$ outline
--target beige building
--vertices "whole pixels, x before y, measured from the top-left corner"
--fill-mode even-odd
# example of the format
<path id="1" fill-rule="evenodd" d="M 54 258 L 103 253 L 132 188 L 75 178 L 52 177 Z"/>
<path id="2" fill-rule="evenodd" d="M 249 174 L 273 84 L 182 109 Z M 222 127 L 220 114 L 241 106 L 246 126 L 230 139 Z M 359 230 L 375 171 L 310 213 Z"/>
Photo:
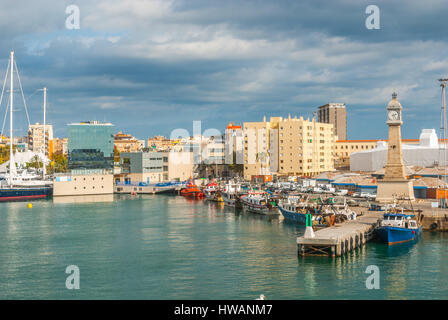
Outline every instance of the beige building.
<path id="1" fill-rule="evenodd" d="M 335 168 L 350 168 L 350 155 L 355 152 L 363 151 L 373 149 L 377 147 L 377 142 L 382 140 L 337 140 L 335 143 L 334 150 Z"/>
<path id="2" fill-rule="evenodd" d="M 46 124 L 45 127 L 45 140 L 44 137 L 44 125 L 38 123 L 29 126 L 28 133 L 28 147 L 30 151 L 37 152 L 43 152 L 45 149 L 45 155 L 48 157 L 50 153 L 49 150 L 50 141 L 53 140 L 53 126 Z"/>
<path id="3" fill-rule="evenodd" d="M 113 193 L 113 174 L 107 174 L 98 173 L 94 174 L 74 174 L 74 172 L 56 176 L 53 181 L 53 195 L 56 196 L 92 195 L 111 194 Z"/>
<path id="4" fill-rule="evenodd" d="M 53 158 L 53 154 L 61 154 L 66 155 L 68 152 L 68 138 L 54 138 L 54 139 L 50 141 L 49 148 L 49 158 L 51 159 Z"/>
<path id="5" fill-rule="evenodd" d="M 142 150 L 144 147 L 144 141 L 138 139 L 129 134 L 125 134 L 121 132 L 118 132 L 118 133 L 114 135 L 114 146 L 120 153 L 123 152 L 136 152 Z"/>
<path id="6" fill-rule="evenodd" d="M 334 135 L 337 136 L 337 139 L 343 140 L 347 139 L 347 117 L 346 108 L 345 104 L 341 103 L 330 103 L 319 107 L 318 112 L 318 122 L 323 123 L 333 124 Z"/>
<path id="7" fill-rule="evenodd" d="M 247 180 L 256 175 L 289 175 L 314 176 L 322 172 L 334 170 L 334 165 L 333 150 L 335 137 L 333 133 L 333 128 L 332 124 L 319 123 L 314 120 L 299 118 L 293 118 L 271 117 L 268 123 L 265 118 L 263 122 L 248 122 L 244 123 L 244 176 Z"/>
<path id="8" fill-rule="evenodd" d="M 163 136 L 155 136 L 147 139 L 147 147 L 156 151 L 169 151 L 175 142 Z"/>

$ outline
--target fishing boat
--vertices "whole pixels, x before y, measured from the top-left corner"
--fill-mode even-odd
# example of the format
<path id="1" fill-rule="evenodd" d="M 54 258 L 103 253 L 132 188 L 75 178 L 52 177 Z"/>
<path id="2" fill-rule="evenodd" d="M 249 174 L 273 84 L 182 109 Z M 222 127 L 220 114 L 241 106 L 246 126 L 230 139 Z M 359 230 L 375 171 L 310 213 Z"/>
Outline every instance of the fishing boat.
<path id="1" fill-rule="evenodd" d="M 319 202 L 309 201 L 309 197 L 304 198 L 300 196 L 290 196 L 279 201 L 278 208 L 285 219 L 301 225 L 306 225 L 306 215 L 311 213 L 313 225 L 322 227 L 332 225 L 335 223 L 339 223 L 343 221 L 356 219 L 356 213 L 350 210 L 345 200 L 337 201 L 333 197 L 326 200 L 319 198 Z"/>
<path id="2" fill-rule="evenodd" d="M 0 182 L 0 202 L 5 201 L 15 201 L 37 199 L 46 198 L 52 196 L 53 192 L 52 183 L 45 180 L 45 163 L 44 166 L 43 175 L 42 179 L 31 177 L 24 172 L 18 176 L 16 165 L 14 158 L 13 145 L 14 138 L 13 135 L 13 130 L 14 80 L 14 69 L 16 65 L 14 61 L 14 52 L 11 52 L 7 73 L 10 71 L 10 99 L 9 103 L 10 127 L 10 148 L 9 173 L 3 176 Z M 4 91 L 7 78 L 5 76 L 5 85 L 4 83 L 0 101 L 0 106 L 2 101 Z M 46 88 L 44 94 L 44 109 L 45 111 L 46 95 Z M 21 85 L 20 88 L 22 90 Z"/>
<path id="3" fill-rule="evenodd" d="M 216 182 L 212 181 L 211 183 L 207 184 L 205 188 L 203 189 L 203 193 L 206 199 L 210 201 L 219 202 L 223 202 L 222 196 L 221 196 L 218 185 Z"/>
<path id="4" fill-rule="evenodd" d="M 382 219 L 381 226 L 377 229 L 377 233 L 381 241 L 390 245 L 408 242 L 410 241 L 417 240 L 421 234 L 422 230 L 422 226 L 419 220 L 421 220 L 411 213 L 397 212 L 385 212 Z"/>
<path id="5" fill-rule="evenodd" d="M 300 197 L 291 196 L 284 200 L 279 202 L 278 208 L 283 216 L 287 220 L 292 221 L 301 225 L 305 225 L 306 221 L 306 216 L 307 212 L 305 211 L 303 206 L 300 202 Z"/>
<path id="6" fill-rule="evenodd" d="M 197 199 L 201 199 L 205 196 L 204 195 L 200 188 L 197 186 L 190 180 L 186 187 L 186 188 L 181 189 L 181 192 L 180 192 L 182 196 Z"/>
<path id="7" fill-rule="evenodd" d="M 241 192 L 241 188 L 239 184 L 234 184 L 228 183 L 222 191 L 221 189 L 221 195 L 225 206 L 234 207 L 236 206 L 236 202 L 238 198 L 239 193 Z"/>
<path id="8" fill-rule="evenodd" d="M 261 214 L 265 215 L 270 214 L 275 214 L 275 210 L 277 206 L 275 202 L 270 201 L 268 194 L 264 192 L 253 192 L 240 196 L 244 210 L 249 212 Z"/>

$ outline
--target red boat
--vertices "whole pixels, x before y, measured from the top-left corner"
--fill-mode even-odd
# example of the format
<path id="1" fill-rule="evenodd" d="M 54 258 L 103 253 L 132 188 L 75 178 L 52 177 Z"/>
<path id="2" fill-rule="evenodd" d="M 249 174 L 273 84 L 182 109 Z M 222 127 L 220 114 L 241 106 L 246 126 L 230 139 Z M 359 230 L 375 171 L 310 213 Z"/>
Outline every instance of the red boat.
<path id="1" fill-rule="evenodd" d="M 182 189 L 181 191 L 181 195 L 183 196 L 192 198 L 197 199 L 202 199 L 204 195 L 200 188 L 193 184 L 191 180 L 190 180 L 186 188 Z"/>

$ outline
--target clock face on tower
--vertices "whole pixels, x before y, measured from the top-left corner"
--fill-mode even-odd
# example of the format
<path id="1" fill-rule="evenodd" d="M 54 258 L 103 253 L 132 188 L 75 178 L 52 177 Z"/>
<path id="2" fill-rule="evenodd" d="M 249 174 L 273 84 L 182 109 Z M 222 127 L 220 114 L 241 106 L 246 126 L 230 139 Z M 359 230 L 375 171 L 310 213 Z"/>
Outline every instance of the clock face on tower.
<path id="1" fill-rule="evenodd" d="M 388 115 L 388 119 L 392 121 L 395 121 L 399 120 L 399 115 L 398 111 L 392 110 L 390 111 L 389 111 Z"/>

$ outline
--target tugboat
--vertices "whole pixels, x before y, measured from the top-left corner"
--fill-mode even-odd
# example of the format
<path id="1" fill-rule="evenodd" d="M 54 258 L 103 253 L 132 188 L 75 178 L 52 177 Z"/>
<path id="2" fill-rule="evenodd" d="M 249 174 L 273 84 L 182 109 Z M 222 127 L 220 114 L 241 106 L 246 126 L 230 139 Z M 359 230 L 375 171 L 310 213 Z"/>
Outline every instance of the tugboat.
<path id="1" fill-rule="evenodd" d="M 422 230 L 422 226 L 419 220 L 420 214 L 418 218 L 413 214 L 400 213 L 394 212 L 388 212 L 383 215 L 383 220 L 380 227 L 377 231 L 381 241 L 391 245 L 412 241 L 417 239 L 421 234 Z"/>
<path id="2" fill-rule="evenodd" d="M 181 190 L 181 194 L 182 196 L 196 199 L 202 199 L 204 196 L 203 192 L 194 184 L 192 183 L 191 178 L 187 186 L 187 187 Z"/>

